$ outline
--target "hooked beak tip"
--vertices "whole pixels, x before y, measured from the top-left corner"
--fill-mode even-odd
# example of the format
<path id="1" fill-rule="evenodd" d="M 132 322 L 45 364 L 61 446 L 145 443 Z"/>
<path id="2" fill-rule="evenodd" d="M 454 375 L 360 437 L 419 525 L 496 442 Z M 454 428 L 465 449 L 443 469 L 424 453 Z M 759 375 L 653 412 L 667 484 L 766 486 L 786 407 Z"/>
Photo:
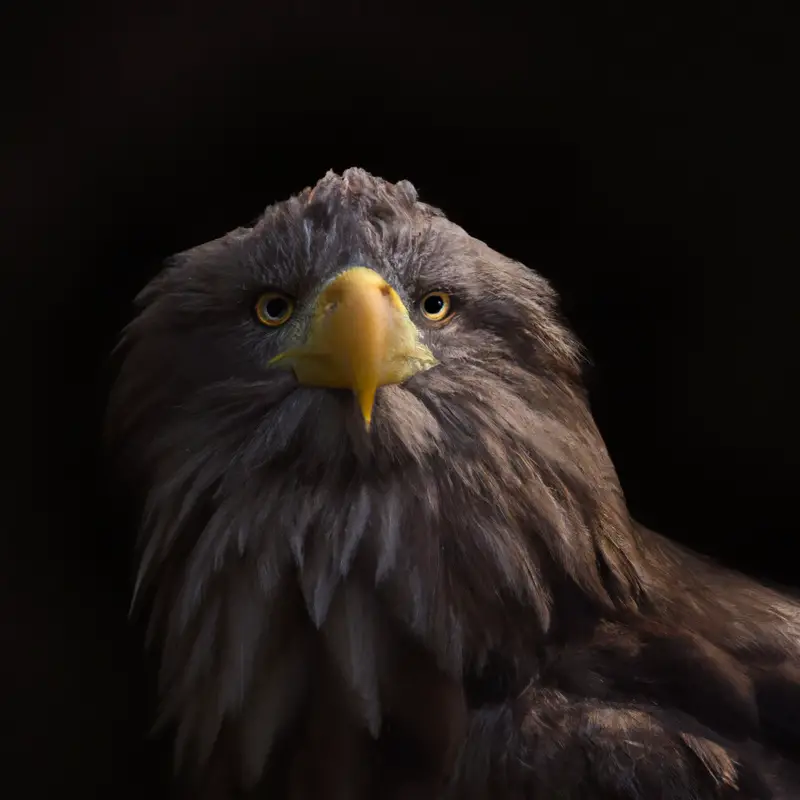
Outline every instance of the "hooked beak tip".
<path id="1" fill-rule="evenodd" d="M 372 414 L 375 400 L 376 387 L 365 390 L 354 391 L 366 430 L 369 431 L 371 427 Z"/>

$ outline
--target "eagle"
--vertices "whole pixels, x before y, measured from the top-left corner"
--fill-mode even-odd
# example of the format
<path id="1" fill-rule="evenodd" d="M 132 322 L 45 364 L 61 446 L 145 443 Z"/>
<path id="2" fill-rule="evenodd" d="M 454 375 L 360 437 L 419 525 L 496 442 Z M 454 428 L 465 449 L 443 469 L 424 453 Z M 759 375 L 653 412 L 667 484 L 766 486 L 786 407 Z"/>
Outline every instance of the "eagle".
<path id="1" fill-rule="evenodd" d="M 141 517 L 134 608 L 147 616 L 147 645 L 158 657 L 159 724 L 174 743 L 175 791 L 210 800 L 245 798 L 375 800 L 786 800 L 800 798 L 800 600 L 719 565 L 636 523 L 588 405 L 581 346 L 561 317 L 556 293 L 540 274 L 472 237 L 403 180 L 394 184 L 352 167 L 267 208 L 255 222 L 174 256 L 138 296 L 136 314 L 122 333 L 108 412 L 108 437 L 119 481 L 132 490 Z"/>

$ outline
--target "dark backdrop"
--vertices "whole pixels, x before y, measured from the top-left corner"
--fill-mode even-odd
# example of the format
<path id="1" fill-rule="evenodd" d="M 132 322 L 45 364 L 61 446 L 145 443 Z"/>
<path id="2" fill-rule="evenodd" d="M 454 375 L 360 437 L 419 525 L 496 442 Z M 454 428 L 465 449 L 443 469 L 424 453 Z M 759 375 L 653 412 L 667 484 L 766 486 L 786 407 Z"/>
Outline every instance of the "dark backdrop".
<path id="1" fill-rule="evenodd" d="M 125 3 L 85 4 L 22 18 L 5 11 L 0 169 L 3 258 L 3 326 L 4 524 L 0 565 L 0 694 L 3 736 L 0 759 L 25 768 L 28 789 L 75 787 L 87 796 L 156 796 L 165 772 L 164 749 L 143 739 L 149 715 L 138 630 L 127 623 L 132 521 L 110 492 L 97 440 L 108 379 L 105 360 L 136 292 L 168 254 L 217 236 L 334 169 L 360 165 L 389 179 L 410 178 L 424 197 L 492 246 L 539 269 L 561 290 L 566 314 L 589 348 L 592 403 L 635 514 L 649 525 L 753 574 L 800 587 L 795 546 L 800 442 L 796 397 L 800 319 L 793 287 L 797 263 L 797 176 L 790 161 L 798 139 L 790 52 L 795 26 L 781 5 L 699 2 L 686 14 L 674 3 L 595 2 L 589 11 L 546 2 L 522 15 L 471 11 L 472 4 L 423 14 L 406 5 L 263 3 L 259 6 Z"/>

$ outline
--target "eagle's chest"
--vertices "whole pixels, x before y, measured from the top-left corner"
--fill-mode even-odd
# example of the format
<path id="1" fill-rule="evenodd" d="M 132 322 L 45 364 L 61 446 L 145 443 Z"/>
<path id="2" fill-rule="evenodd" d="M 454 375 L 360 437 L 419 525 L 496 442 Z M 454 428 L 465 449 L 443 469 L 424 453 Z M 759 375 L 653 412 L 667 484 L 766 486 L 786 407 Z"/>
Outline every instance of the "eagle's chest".
<path id="1" fill-rule="evenodd" d="M 166 717 L 177 725 L 177 750 L 187 768 L 224 759 L 232 783 L 260 790 L 265 782 L 298 785 L 297 796 L 318 797 L 317 783 L 333 786 L 340 772 L 349 792 L 396 771 L 389 785 L 438 784 L 448 773 L 467 722 L 463 678 L 466 652 L 470 658 L 508 641 L 507 630 L 537 630 L 512 614 L 503 586 L 515 562 L 504 549 L 500 522 L 485 530 L 486 518 L 471 517 L 476 529 L 448 527 L 449 513 L 431 521 L 419 509 L 436 507 L 431 502 L 401 504 L 401 492 L 374 492 L 361 485 L 344 503 L 319 490 L 303 495 L 274 491 L 275 502 L 238 504 L 227 498 L 228 516 L 213 517 L 176 578 L 162 582 L 163 665 L 162 686 Z M 485 557 L 466 559 L 463 553 L 490 530 L 498 538 Z M 242 521 L 237 510 L 265 509 Z M 529 615 L 524 602 L 518 602 L 520 614 Z"/>
<path id="2" fill-rule="evenodd" d="M 466 725 L 467 710 L 460 676 L 448 674 L 406 626 L 384 610 L 384 603 L 373 586 L 366 586 L 355 572 L 339 580 L 321 619 L 313 620 L 313 595 L 288 573 L 267 595 L 254 567 L 242 561 L 224 583 L 228 590 L 205 602 L 206 624 L 216 627 L 217 637 L 211 652 L 195 654 L 208 660 L 205 680 L 184 685 L 185 701 L 176 711 L 180 739 L 194 755 L 194 762 L 225 760 L 226 770 L 243 789 L 260 792 L 268 787 L 289 798 L 370 798 L 379 786 L 396 786 L 400 792 L 414 785 L 415 797 L 434 797 L 449 774 Z"/>

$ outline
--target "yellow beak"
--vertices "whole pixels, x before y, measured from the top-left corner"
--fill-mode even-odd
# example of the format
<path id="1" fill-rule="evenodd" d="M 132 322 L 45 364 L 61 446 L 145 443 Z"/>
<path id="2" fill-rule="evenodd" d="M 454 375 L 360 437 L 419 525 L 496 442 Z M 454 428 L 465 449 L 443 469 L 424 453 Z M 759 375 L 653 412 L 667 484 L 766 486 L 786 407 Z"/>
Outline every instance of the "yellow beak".
<path id="1" fill-rule="evenodd" d="M 377 272 L 363 267 L 352 267 L 341 273 L 323 288 L 316 301 L 306 342 L 277 356 L 269 363 L 292 368 L 298 381 L 304 385 L 334 388 L 349 388 L 354 392 L 367 428 L 370 426 L 376 390 L 383 385 L 400 383 L 437 363 L 430 350 L 419 341 L 419 333 L 398 295 Z"/>

